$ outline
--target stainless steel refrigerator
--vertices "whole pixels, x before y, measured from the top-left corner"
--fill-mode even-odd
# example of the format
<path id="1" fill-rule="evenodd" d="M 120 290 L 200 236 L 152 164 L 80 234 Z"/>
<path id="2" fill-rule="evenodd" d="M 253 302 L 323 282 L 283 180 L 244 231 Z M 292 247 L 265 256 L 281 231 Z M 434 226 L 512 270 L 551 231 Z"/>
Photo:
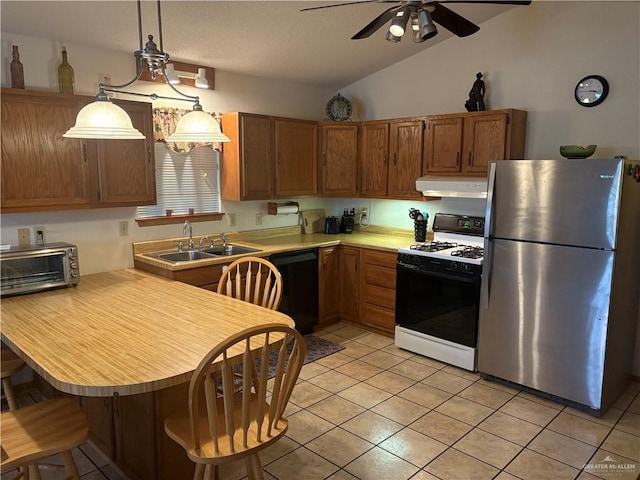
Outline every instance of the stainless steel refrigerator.
<path id="1" fill-rule="evenodd" d="M 633 178 L 629 163 L 619 156 L 615 159 L 541 160 L 498 161 L 490 164 L 485 225 L 485 247 L 481 291 L 478 350 L 478 370 L 485 377 L 505 380 L 539 392 L 597 415 L 604 412 L 624 391 L 630 380 L 640 291 L 640 184 Z"/>

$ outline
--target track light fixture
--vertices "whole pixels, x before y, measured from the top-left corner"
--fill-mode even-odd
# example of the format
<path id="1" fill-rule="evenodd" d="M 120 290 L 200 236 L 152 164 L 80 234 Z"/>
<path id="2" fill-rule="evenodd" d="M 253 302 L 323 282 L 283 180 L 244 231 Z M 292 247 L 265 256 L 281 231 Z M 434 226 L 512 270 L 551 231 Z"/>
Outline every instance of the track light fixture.
<path id="1" fill-rule="evenodd" d="M 166 139 L 171 142 L 230 142 L 229 138 L 223 134 L 216 119 L 204 112 L 197 96 L 193 96 L 182 93 L 173 85 L 180 81 L 172 65 L 168 63 L 169 55 L 163 51 L 162 25 L 160 0 L 157 0 L 158 34 L 159 48 L 153 40 L 153 35 L 148 35 L 148 41 L 143 49 L 141 0 L 137 0 L 139 40 L 140 49 L 134 52 L 137 62 L 137 71 L 133 80 L 121 85 L 106 85 L 100 82 L 96 101 L 82 108 L 76 117 L 76 124 L 62 136 L 69 138 L 118 139 L 141 139 L 145 137 L 134 128 L 128 115 L 122 108 L 112 103 L 105 92 L 111 92 L 148 97 L 153 100 L 160 99 L 187 101 L 194 102 L 193 111 L 182 117 L 176 126 L 176 131 Z M 162 74 L 167 85 L 181 97 L 171 97 L 120 90 L 138 81 L 146 69 L 153 80 L 158 74 Z M 196 79 L 196 86 L 202 86 L 206 81 L 204 69 L 199 69 Z"/>

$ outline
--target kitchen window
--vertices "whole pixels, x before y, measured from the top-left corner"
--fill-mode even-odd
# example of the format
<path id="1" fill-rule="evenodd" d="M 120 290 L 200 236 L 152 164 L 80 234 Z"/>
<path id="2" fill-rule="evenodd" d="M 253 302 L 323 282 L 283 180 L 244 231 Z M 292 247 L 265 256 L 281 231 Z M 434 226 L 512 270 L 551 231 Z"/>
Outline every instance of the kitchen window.
<path id="1" fill-rule="evenodd" d="M 210 215 L 215 214 L 220 215 L 219 171 L 220 153 L 209 146 L 204 146 L 193 148 L 187 153 L 177 153 L 169 149 L 163 143 L 155 142 L 154 151 L 156 166 L 156 178 L 157 204 L 138 207 L 137 220 L 140 225 L 159 224 L 150 222 L 155 219 L 164 221 L 158 223 L 175 223 L 170 217 L 175 216 L 184 218 L 184 216 L 207 217 L 202 219 L 211 220 Z M 191 208 L 194 213 L 190 213 Z"/>

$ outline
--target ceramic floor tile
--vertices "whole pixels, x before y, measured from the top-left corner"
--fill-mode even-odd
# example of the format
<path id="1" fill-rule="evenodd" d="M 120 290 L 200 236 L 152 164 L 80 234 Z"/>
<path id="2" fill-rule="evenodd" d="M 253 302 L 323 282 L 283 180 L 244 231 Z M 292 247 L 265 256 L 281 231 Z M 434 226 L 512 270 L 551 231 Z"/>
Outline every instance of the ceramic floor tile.
<path id="1" fill-rule="evenodd" d="M 366 380 L 364 382 L 394 395 L 408 388 L 416 383 L 414 380 L 408 378 L 392 372 L 385 371 Z"/>
<path id="2" fill-rule="evenodd" d="M 326 390 L 308 382 L 303 382 L 296 385 L 290 397 L 290 401 L 303 408 L 307 407 L 330 396 L 332 394 Z"/>
<path id="3" fill-rule="evenodd" d="M 301 447 L 273 462 L 268 465 L 264 466 L 264 470 L 278 479 L 315 480 L 321 480 L 331 475 L 337 471 L 338 467 L 325 459 L 305 448 Z"/>
<path id="4" fill-rule="evenodd" d="M 631 411 L 631 412 L 636 414 L 640 414 L 640 396 L 636 396 L 635 398 L 630 404 L 627 408 L 627 411 Z"/>
<path id="5" fill-rule="evenodd" d="M 467 399 L 494 409 L 498 409 L 513 397 L 512 394 L 495 389 L 476 383 L 474 383 L 459 393 L 460 397 Z"/>
<path id="6" fill-rule="evenodd" d="M 348 326 L 342 326 L 341 328 L 333 329 L 332 333 L 341 337 L 351 340 L 361 338 L 369 335 L 369 332 L 360 328 Z"/>
<path id="7" fill-rule="evenodd" d="M 584 466 L 596 451 L 596 447 L 579 441 L 558 433 L 548 430 L 543 430 L 527 447 L 527 448 L 571 466 L 580 469 Z"/>
<path id="8" fill-rule="evenodd" d="M 470 425 L 434 411 L 433 410 L 410 425 L 409 427 L 419 432 L 429 436 L 439 441 L 448 445 L 452 445 L 473 428 Z"/>
<path id="9" fill-rule="evenodd" d="M 318 437 L 305 445 L 306 448 L 337 465 L 343 467 L 375 446 L 360 437 L 338 427 Z"/>
<path id="10" fill-rule="evenodd" d="M 464 378 L 473 382 L 477 381 L 482 377 L 476 372 L 471 372 L 467 370 L 450 365 L 446 365 L 442 370 L 442 371 Z"/>
<path id="11" fill-rule="evenodd" d="M 475 428 L 454 444 L 454 448 L 473 457 L 499 469 L 503 468 L 522 450 L 521 446 L 503 439 L 484 431 Z"/>
<path id="12" fill-rule="evenodd" d="M 303 410 L 289 417 L 289 427 L 286 436 L 300 444 L 304 444 L 336 427 L 333 424 L 305 410 Z"/>
<path id="13" fill-rule="evenodd" d="M 450 448 L 424 468 L 428 472 L 443 480 L 456 480 L 460 479 L 471 480 L 485 480 L 493 479 L 500 471 L 496 468 L 457 450 Z"/>
<path id="14" fill-rule="evenodd" d="M 521 391 L 518 393 L 518 397 L 526 399 L 532 401 L 532 402 L 541 404 L 556 410 L 563 410 L 565 407 L 565 405 L 538 395 L 533 394 L 525 391 Z"/>
<path id="15" fill-rule="evenodd" d="M 405 426 L 410 424 L 427 413 L 429 409 L 410 401 L 397 396 L 394 396 L 372 408 L 371 411 L 391 419 Z"/>
<path id="16" fill-rule="evenodd" d="M 356 404 L 336 395 L 331 396 L 307 408 L 308 411 L 336 425 L 339 425 L 365 411 L 364 408 Z"/>
<path id="17" fill-rule="evenodd" d="M 385 370 L 368 363 L 363 362 L 359 360 L 355 360 L 353 361 L 338 367 L 335 370 L 350 376 L 360 381 L 363 381 Z"/>
<path id="18" fill-rule="evenodd" d="M 614 402 L 612 406 L 619 409 L 624 410 L 626 410 L 630 405 L 634 399 L 636 395 L 635 393 L 627 393 L 625 392 Z"/>
<path id="19" fill-rule="evenodd" d="M 71 452 L 75 463 L 81 476 L 97 470 L 97 466 L 78 448 L 73 448 Z M 50 469 L 40 468 L 42 480 L 64 480 L 67 476 L 66 470 L 64 468 L 56 469 Z M 56 465 L 64 465 L 62 458 L 58 453 L 45 459 L 42 463 Z"/>
<path id="20" fill-rule="evenodd" d="M 584 411 L 569 407 L 565 407 L 564 412 L 565 412 L 602 425 L 607 426 L 612 428 L 619 420 L 624 412 L 623 410 L 613 407 L 609 408 L 606 412 L 599 417 L 596 417 Z"/>
<path id="21" fill-rule="evenodd" d="M 374 348 L 381 349 L 390 345 L 394 343 L 392 338 L 377 334 L 371 332 L 353 339 L 366 345 L 368 345 Z"/>
<path id="22" fill-rule="evenodd" d="M 504 471 L 502 471 L 496 476 L 494 480 L 519 480 L 518 477 L 516 477 Z"/>
<path id="23" fill-rule="evenodd" d="M 107 480 L 107 478 L 100 470 L 96 470 L 85 475 L 81 475 L 81 480 Z"/>
<path id="24" fill-rule="evenodd" d="M 330 392 L 335 393 L 350 387 L 358 383 L 358 380 L 352 377 L 333 370 L 329 371 L 307 380 L 309 382 Z"/>
<path id="25" fill-rule="evenodd" d="M 399 393 L 398 396 L 431 409 L 435 408 L 452 397 L 450 393 L 438 389 L 421 383 L 419 383 Z"/>
<path id="26" fill-rule="evenodd" d="M 409 428 L 404 428 L 378 445 L 383 449 L 409 462 L 414 465 L 422 468 L 448 448 L 447 445 Z"/>
<path id="27" fill-rule="evenodd" d="M 393 354 L 402 358 L 407 359 L 411 358 L 415 355 L 413 353 L 402 349 L 398 347 L 394 344 L 390 344 L 380 350 L 386 351 L 385 352 Z"/>
<path id="28" fill-rule="evenodd" d="M 505 469 L 507 472 L 512 474 L 523 480 L 573 480 L 578 475 L 579 470 L 528 449 L 524 449 Z"/>
<path id="29" fill-rule="evenodd" d="M 601 447 L 603 449 L 608 451 L 631 459 L 637 462 L 640 462 L 640 437 L 627 433 L 623 431 L 614 429 L 605 440 Z"/>
<path id="30" fill-rule="evenodd" d="M 259 452 L 259 457 L 263 466 L 270 463 L 300 447 L 301 445 L 286 436 L 284 436 L 270 446 L 264 449 Z"/>
<path id="31" fill-rule="evenodd" d="M 421 364 L 428 366 L 437 370 L 440 370 L 447 366 L 447 364 L 431 358 L 420 355 L 415 354 L 408 359 Z"/>
<path id="32" fill-rule="evenodd" d="M 431 474 L 423 470 L 421 470 L 409 480 L 439 480 L 438 478 Z"/>
<path id="33" fill-rule="evenodd" d="M 498 410 L 502 412 L 544 427 L 556 417 L 559 413 L 559 411 L 553 408 L 548 407 L 517 396 L 513 398 Z"/>
<path id="34" fill-rule="evenodd" d="M 375 351 L 376 349 L 372 347 L 363 344 L 355 341 L 348 341 L 344 344 L 345 348 L 339 352 L 343 354 L 353 358 L 359 358 Z"/>
<path id="35" fill-rule="evenodd" d="M 610 428 L 589 420 L 564 412 L 562 412 L 549 424 L 548 429 L 565 435 L 575 439 L 594 446 L 599 446 L 606 437 L 610 431 Z"/>
<path id="36" fill-rule="evenodd" d="M 406 360 L 403 358 L 381 350 L 377 350 L 373 352 L 360 358 L 360 360 L 371 364 L 383 369 L 388 369 Z"/>
<path id="37" fill-rule="evenodd" d="M 626 412 L 622 416 L 617 424 L 616 423 L 615 429 L 623 431 L 640 437 L 640 415 L 630 412 Z"/>
<path id="38" fill-rule="evenodd" d="M 325 480 L 359 480 L 358 478 L 343 470 L 342 469 L 340 470 L 329 477 Z"/>
<path id="39" fill-rule="evenodd" d="M 478 428 L 491 433 L 505 439 L 522 446 L 526 446 L 542 429 L 542 427 L 501 412 L 497 411 L 490 416 L 478 425 Z"/>
<path id="40" fill-rule="evenodd" d="M 362 480 L 408 480 L 417 473 L 419 469 L 413 465 L 378 447 L 375 447 L 346 466 L 345 470 Z"/>
<path id="41" fill-rule="evenodd" d="M 112 464 L 110 464 L 100 469 L 101 471 L 108 480 L 129 480 L 119 469 Z"/>
<path id="42" fill-rule="evenodd" d="M 86 456 L 99 468 L 105 466 L 109 464 L 109 458 L 107 457 L 90 442 L 86 442 L 79 447 Z"/>
<path id="43" fill-rule="evenodd" d="M 365 408 L 370 408 L 384 401 L 392 396 L 392 395 L 377 388 L 363 383 L 359 383 L 338 393 L 339 396 L 359 405 Z"/>
<path id="44" fill-rule="evenodd" d="M 336 353 L 332 354 L 323 358 L 316 360 L 316 364 L 317 363 L 331 369 L 334 369 L 340 366 L 350 362 L 354 359 L 353 358 L 343 354 L 340 352 Z"/>
<path id="45" fill-rule="evenodd" d="M 480 378 L 477 383 L 488 387 L 497 389 L 508 393 L 512 393 L 513 395 L 517 395 L 521 390 L 508 385 L 506 385 L 497 381 L 492 381 Z"/>
<path id="46" fill-rule="evenodd" d="M 456 394 L 473 384 L 473 381 L 464 378 L 459 376 L 448 373 L 443 369 L 425 378 L 421 383 L 434 387 L 452 394 Z"/>
<path id="47" fill-rule="evenodd" d="M 599 480 L 599 478 L 584 471 L 582 471 L 576 478 L 576 480 Z M 498 476 L 496 480 L 498 480 L 499 477 Z M 512 477 L 515 478 L 517 477 Z"/>
<path id="48" fill-rule="evenodd" d="M 341 425 L 342 428 L 374 444 L 378 444 L 402 429 L 403 425 L 370 411 L 366 411 Z"/>
<path id="49" fill-rule="evenodd" d="M 640 382 L 638 381 L 633 381 L 631 382 L 630 382 L 625 391 L 625 393 L 629 393 L 636 394 L 640 393 Z"/>
<path id="50" fill-rule="evenodd" d="M 326 367 L 315 362 L 312 362 L 303 366 L 299 375 L 299 379 L 307 380 L 330 370 Z"/>
<path id="51" fill-rule="evenodd" d="M 437 407 L 435 410 L 451 417 L 475 426 L 477 425 L 491 414 L 494 410 L 463 398 L 457 397 L 453 397 Z"/>
<path id="52" fill-rule="evenodd" d="M 407 360 L 388 369 L 391 372 L 396 373 L 416 381 L 420 381 L 438 371 L 438 370 L 410 359 Z"/>
<path id="53" fill-rule="evenodd" d="M 640 463 L 600 448 L 585 466 L 584 471 L 600 479 L 611 480 L 637 480 L 640 476 Z"/>
<path id="54" fill-rule="evenodd" d="M 347 338 L 343 337 L 331 332 L 327 332 L 329 333 L 318 334 L 317 336 L 326 340 L 329 341 L 340 344 L 344 344 L 351 341 Z M 340 351 L 344 352 L 344 349 Z"/>

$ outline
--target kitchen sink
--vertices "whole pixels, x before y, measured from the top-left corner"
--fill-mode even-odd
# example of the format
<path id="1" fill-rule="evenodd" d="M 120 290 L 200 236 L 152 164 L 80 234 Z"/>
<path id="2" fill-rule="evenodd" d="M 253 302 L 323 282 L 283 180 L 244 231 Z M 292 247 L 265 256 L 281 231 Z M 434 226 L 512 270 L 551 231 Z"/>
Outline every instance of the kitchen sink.
<path id="1" fill-rule="evenodd" d="M 157 258 L 162 260 L 176 263 L 181 262 L 191 261 L 205 259 L 215 258 L 216 255 L 207 253 L 200 251 L 193 251 L 189 251 L 177 252 L 168 252 L 152 255 Z"/>
<path id="2" fill-rule="evenodd" d="M 221 256 L 227 256 L 238 255 L 248 253 L 259 252 L 260 250 L 253 248 L 235 245 L 229 245 L 225 246 L 219 246 L 208 248 L 203 249 L 202 252 L 204 253 Z"/>

